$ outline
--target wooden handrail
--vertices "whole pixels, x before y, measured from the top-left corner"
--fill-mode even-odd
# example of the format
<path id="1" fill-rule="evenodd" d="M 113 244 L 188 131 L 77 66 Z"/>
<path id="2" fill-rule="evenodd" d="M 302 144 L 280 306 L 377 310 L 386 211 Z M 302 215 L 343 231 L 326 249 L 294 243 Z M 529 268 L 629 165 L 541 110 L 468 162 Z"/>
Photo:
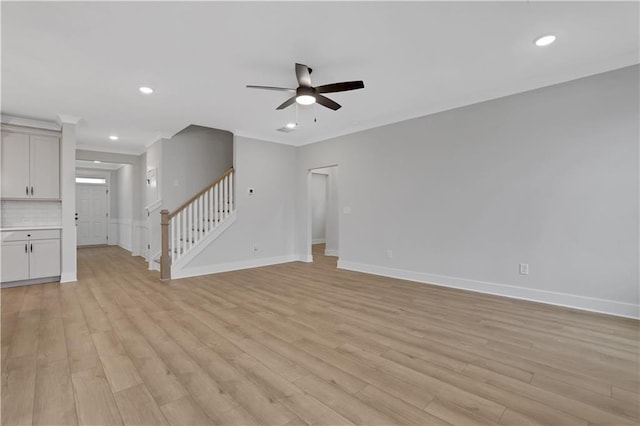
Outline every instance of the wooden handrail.
<path id="1" fill-rule="evenodd" d="M 183 210 L 195 200 L 202 195 L 212 187 L 221 181 L 235 170 L 232 166 L 227 170 L 223 174 L 207 185 L 201 190 L 173 211 L 168 214 L 168 219 L 171 219 L 181 211 Z"/>

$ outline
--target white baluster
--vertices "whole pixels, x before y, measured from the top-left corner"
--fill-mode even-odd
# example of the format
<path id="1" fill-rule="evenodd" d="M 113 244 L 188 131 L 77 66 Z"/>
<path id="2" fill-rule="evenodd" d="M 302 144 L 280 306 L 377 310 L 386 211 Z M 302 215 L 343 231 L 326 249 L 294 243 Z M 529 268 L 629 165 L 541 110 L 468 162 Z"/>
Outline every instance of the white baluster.
<path id="1" fill-rule="evenodd" d="M 228 212 L 228 177 L 227 175 L 224 179 L 223 183 L 224 191 L 224 201 L 223 205 L 224 211 L 224 218 L 226 219 Z"/>
<path id="2" fill-rule="evenodd" d="M 209 214 L 208 204 L 209 206 L 208 196 L 209 192 L 207 190 L 203 195 L 203 207 L 204 211 L 203 222 L 204 223 L 203 232 L 204 233 L 208 232 L 209 228 L 209 217 L 208 212 Z"/>
<path id="3" fill-rule="evenodd" d="M 214 187 L 214 227 L 217 226 L 218 222 L 219 214 L 219 190 L 218 185 L 217 183 Z"/>
<path id="4" fill-rule="evenodd" d="M 215 228 L 214 217 L 214 211 L 213 202 L 214 204 L 213 197 L 214 193 L 213 192 L 213 188 L 210 188 L 208 192 L 208 198 L 209 202 L 208 206 L 209 210 L 209 230 L 212 230 L 214 226 Z"/>
<path id="5" fill-rule="evenodd" d="M 181 210 L 179 214 L 180 216 L 180 221 L 181 225 L 180 230 L 180 245 L 179 258 L 186 249 L 186 241 L 185 232 L 187 227 L 186 224 L 186 218 L 185 211 Z"/>
<path id="6" fill-rule="evenodd" d="M 175 217 L 169 220 L 170 234 L 170 255 L 172 262 L 175 261 L 175 256 L 176 240 Z"/>
<path id="7" fill-rule="evenodd" d="M 200 238 L 201 224 L 201 200 L 199 196 L 196 200 L 196 206 L 195 204 L 196 212 L 196 228 L 195 241 L 198 242 Z"/>
<path id="8" fill-rule="evenodd" d="M 205 231 L 205 218 L 204 214 L 205 210 L 204 211 L 205 202 L 204 193 L 203 195 L 199 197 L 200 203 L 199 209 L 200 211 L 200 228 L 199 239 L 202 239 L 203 236 Z"/>
<path id="9" fill-rule="evenodd" d="M 192 243 L 193 231 L 193 203 L 192 203 L 188 205 L 187 210 L 187 223 L 188 227 L 187 232 L 188 230 L 187 241 L 187 249 L 188 251 L 191 247 Z"/>
<path id="10" fill-rule="evenodd" d="M 235 210 L 234 207 L 234 203 L 233 184 L 233 180 L 234 174 L 232 171 L 229 176 L 229 209 L 231 213 Z"/>

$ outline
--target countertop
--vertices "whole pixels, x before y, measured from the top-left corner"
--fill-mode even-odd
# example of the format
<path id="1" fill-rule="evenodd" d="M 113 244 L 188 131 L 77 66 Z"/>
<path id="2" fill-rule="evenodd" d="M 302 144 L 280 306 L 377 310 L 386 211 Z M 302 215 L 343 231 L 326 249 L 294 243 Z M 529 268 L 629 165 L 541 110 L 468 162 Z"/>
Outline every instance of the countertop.
<path id="1" fill-rule="evenodd" d="M 34 226 L 22 225 L 24 226 L 6 227 L 2 227 L 0 228 L 0 232 L 11 231 L 18 231 L 39 230 L 51 230 L 62 229 L 62 226 L 58 225 L 59 226 L 44 226 L 32 225 Z"/>

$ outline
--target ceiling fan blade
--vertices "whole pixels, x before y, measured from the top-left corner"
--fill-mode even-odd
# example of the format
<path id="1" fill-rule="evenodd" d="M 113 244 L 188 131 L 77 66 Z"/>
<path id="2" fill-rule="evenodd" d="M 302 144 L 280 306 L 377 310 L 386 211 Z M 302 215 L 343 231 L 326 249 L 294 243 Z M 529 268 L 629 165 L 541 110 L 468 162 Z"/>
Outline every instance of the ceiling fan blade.
<path id="1" fill-rule="evenodd" d="M 295 68 L 297 80 L 300 86 L 307 87 L 311 87 L 310 73 L 307 65 L 296 63 Z"/>
<path id="2" fill-rule="evenodd" d="M 341 105 L 330 99 L 322 95 L 318 94 L 317 96 L 316 94 L 316 102 L 322 105 L 335 111 L 342 107 L 341 106 Z"/>
<path id="3" fill-rule="evenodd" d="M 349 82 L 345 82 L 329 84 L 316 87 L 317 93 L 327 93 L 348 91 L 352 90 L 361 89 L 365 87 L 363 81 L 351 81 Z"/>
<path id="4" fill-rule="evenodd" d="M 277 110 L 280 110 L 286 108 L 296 102 L 296 96 L 293 96 L 277 107 Z"/>
<path id="5" fill-rule="evenodd" d="M 245 86 L 248 88 L 257 89 L 271 90 L 276 91 L 284 91 L 293 92 L 297 91 L 295 89 L 287 88 L 276 87 L 266 86 L 249 85 Z"/>

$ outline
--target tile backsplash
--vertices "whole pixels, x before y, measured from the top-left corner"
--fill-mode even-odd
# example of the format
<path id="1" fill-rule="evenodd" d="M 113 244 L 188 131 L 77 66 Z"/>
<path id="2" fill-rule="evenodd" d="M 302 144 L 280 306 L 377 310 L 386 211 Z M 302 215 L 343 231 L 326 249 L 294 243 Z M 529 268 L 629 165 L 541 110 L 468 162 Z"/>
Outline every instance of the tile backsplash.
<path id="1" fill-rule="evenodd" d="M 1 203 L 1 227 L 36 226 L 61 226 L 61 205 L 60 201 L 38 201 L 34 200 L 18 201 L 13 201 L 3 200 Z"/>

